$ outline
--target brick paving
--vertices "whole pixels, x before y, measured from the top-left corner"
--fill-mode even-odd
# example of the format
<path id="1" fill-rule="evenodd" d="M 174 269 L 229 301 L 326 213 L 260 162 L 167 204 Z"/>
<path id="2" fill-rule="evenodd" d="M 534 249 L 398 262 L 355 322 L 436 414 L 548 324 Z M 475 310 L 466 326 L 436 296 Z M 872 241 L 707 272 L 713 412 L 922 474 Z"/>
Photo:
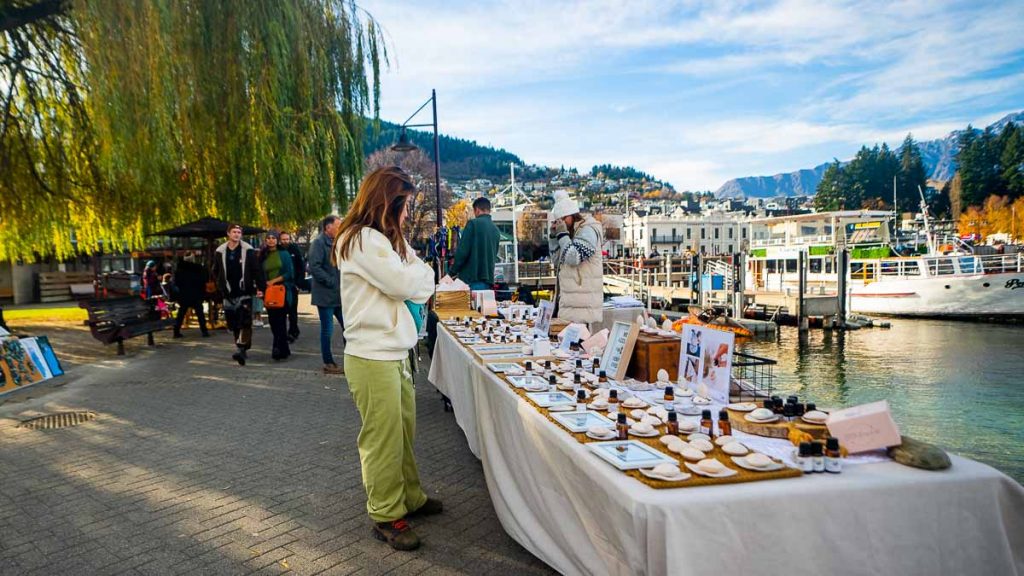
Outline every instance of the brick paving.
<path id="1" fill-rule="evenodd" d="M 79 328 L 45 328 L 58 352 L 73 351 L 67 374 L 52 385 L 24 390 L 0 403 L 0 574 L 490 574 L 546 574 L 552 571 L 506 535 L 495 515 L 479 463 L 468 450 L 463 434 L 426 378 L 426 361 L 416 376 L 418 425 L 416 451 L 427 493 L 445 502 L 445 514 L 413 522 L 424 543 L 418 552 L 396 552 L 371 537 L 355 441 L 360 423 L 343 378 L 321 375 L 316 316 L 301 315 L 303 332 L 287 362 L 274 364 L 269 358 L 270 328 L 257 329 L 251 360 L 243 369 L 230 360 L 230 337 L 223 332 L 202 340 L 195 329 L 186 331 L 186 339 L 172 340 L 169 332 L 158 335 L 156 349 L 147 349 L 144 338 L 129 340 L 127 357 L 116 357 L 114 347 L 103 348 Z M 15 427 L 28 416 L 65 410 L 97 411 L 97 420 L 67 429 L 40 432 Z"/>

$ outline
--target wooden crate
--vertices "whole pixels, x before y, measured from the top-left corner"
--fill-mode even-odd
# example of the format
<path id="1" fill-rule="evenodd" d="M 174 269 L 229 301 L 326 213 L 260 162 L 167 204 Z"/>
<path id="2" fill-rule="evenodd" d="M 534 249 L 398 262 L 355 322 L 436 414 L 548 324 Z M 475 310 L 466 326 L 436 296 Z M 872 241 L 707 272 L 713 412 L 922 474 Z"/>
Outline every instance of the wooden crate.
<path id="1" fill-rule="evenodd" d="M 668 372 L 670 381 L 675 381 L 678 375 L 678 365 L 680 350 L 680 339 L 641 333 L 637 339 L 631 360 L 627 370 L 627 376 L 640 381 L 649 382 L 655 381 L 659 370 L 664 369 Z"/>

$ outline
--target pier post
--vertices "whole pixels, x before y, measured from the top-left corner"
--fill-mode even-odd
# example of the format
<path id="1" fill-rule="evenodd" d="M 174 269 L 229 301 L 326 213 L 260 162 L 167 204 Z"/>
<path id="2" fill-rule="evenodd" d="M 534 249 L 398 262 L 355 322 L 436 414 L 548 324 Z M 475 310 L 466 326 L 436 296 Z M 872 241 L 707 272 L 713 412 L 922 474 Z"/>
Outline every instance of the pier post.
<path id="1" fill-rule="evenodd" d="M 805 308 L 805 298 L 807 279 L 807 251 L 801 250 L 799 254 L 798 267 L 798 326 L 800 331 L 805 333 L 809 328 L 809 324 Z"/>
<path id="2" fill-rule="evenodd" d="M 837 276 L 838 320 L 837 325 L 840 329 L 844 329 L 846 325 L 847 307 L 847 278 L 849 262 L 848 252 L 844 247 L 837 252 Z"/>

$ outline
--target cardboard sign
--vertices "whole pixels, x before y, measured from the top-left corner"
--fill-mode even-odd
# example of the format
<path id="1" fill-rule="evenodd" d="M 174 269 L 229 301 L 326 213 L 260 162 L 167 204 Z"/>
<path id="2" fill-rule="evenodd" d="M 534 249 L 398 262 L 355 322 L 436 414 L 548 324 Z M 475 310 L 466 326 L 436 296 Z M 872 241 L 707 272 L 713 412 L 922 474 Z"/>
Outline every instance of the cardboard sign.
<path id="1" fill-rule="evenodd" d="M 608 377 L 618 381 L 624 379 L 639 332 L 639 325 L 628 322 L 615 322 L 611 329 L 601 362 Z"/>
<path id="2" fill-rule="evenodd" d="M 898 445 L 902 442 L 899 431 L 891 415 L 888 402 L 884 400 L 865 404 L 832 412 L 826 421 L 830 434 L 839 439 L 840 443 L 851 453 L 863 452 Z"/>

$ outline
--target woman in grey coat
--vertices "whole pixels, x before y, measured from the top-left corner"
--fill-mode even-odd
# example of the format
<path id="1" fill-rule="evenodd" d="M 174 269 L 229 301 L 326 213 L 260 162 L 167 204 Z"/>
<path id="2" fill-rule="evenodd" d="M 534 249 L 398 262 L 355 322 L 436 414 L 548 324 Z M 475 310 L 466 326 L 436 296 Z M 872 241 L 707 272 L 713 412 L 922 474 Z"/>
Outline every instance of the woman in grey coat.
<path id="1" fill-rule="evenodd" d="M 338 268 L 332 263 L 333 242 L 341 221 L 340 217 L 330 214 L 322 221 L 322 232 L 311 244 L 308 256 L 309 269 L 312 276 L 311 293 L 311 302 L 317 309 L 320 321 L 320 330 L 321 352 L 324 365 L 323 371 L 327 374 L 343 374 L 343 369 L 335 363 L 331 348 L 334 318 L 337 318 L 343 332 L 344 326 L 341 306 L 340 289 L 340 276 Z"/>

